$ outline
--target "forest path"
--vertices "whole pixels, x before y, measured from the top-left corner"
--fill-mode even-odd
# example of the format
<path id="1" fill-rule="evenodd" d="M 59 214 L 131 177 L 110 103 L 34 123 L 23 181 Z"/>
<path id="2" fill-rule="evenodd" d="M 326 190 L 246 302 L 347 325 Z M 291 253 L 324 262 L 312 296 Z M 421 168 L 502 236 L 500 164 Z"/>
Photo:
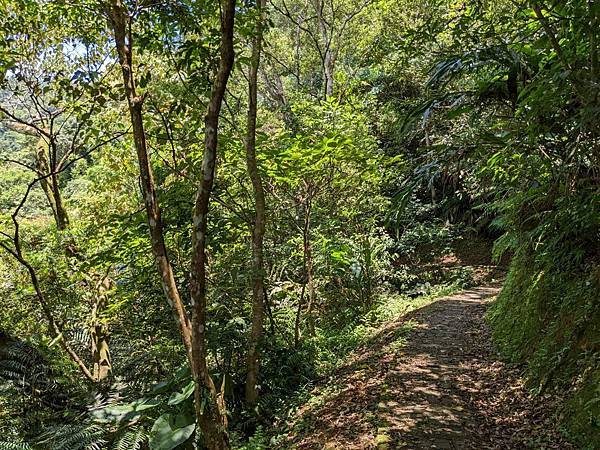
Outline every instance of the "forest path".
<path id="1" fill-rule="evenodd" d="M 547 400 L 530 397 L 517 370 L 499 361 L 493 348 L 484 315 L 490 302 L 501 288 L 493 286 L 477 288 L 438 300 L 386 325 L 335 374 L 327 385 L 315 389 L 315 400 L 300 410 L 295 421 L 300 430 L 290 442 L 290 447 L 300 449 L 468 449 L 572 448 L 553 429 Z"/>

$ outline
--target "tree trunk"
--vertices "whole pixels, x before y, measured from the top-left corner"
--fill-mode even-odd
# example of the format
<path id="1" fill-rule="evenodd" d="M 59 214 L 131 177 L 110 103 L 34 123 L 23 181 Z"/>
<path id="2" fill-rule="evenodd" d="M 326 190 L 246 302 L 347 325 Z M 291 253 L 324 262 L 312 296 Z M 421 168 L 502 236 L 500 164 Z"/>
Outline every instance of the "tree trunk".
<path id="1" fill-rule="evenodd" d="M 294 348 L 298 348 L 301 336 L 301 325 L 302 309 L 304 305 L 304 300 L 306 288 L 306 282 L 304 282 L 302 286 L 299 300 L 296 313 L 294 329 Z"/>
<path id="2" fill-rule="evenodd" d="M 588 0 L 588 12 L 590 16 L 590 35 L 589 39 L 590 45 L 590 75 L 592 90 L 591 103 L 596 104 L 599 98 L 598 97 L 600 93 L 600 88 L 598 85 L 598 80 L 600 77 L 600 67 L 598 43 L 598 35 L 599 33 L 598 28 L 600 24 L 600 3 L 595 0 Z"/>
<path id="3" fill-rule="evenodd" d="M 310 239 L 310 234 L 312 206 L 312 196 L 313 192 L 311 184 L 307 189 L 307 196 L 305 202 L 305 214 L 303 232 L 303 255 L 305 270 L 305 285 L 308 292 L 308 301 L 306 315 L 308 330 L 310 336 L 315 336 L 315 323 L 313 315 L 313 309 L 316 298 L 316 293 L 314 283 L 314 269 L 311 238 Z"/>
<path id="4" fill-rule="evenodd" d="M 92 373 L 83 361 L 65 340 L 61 330 L 54 318 L 53 313 L 42 290 L 34 268 L 22 257 L 20 250 L 17 250 L 18 255 L 17 258 L 22 265 L 26 268 L 30 276 L 37 298 L 49 324 L 49 330 L 51 335 L 69 356 L 72 361 L 76 364 L 84 376 L 90 381 L 96 381 Z"/>
<path id="5" fill-rule="evenodd" d="M 256 153 L 257 92 L 258 80 L 258 71 L 261 56 L 264 15 L 266 0 L 258 0 L 256 7 L 259 15 L 256 31 L 256 37 L 253 44 L 249 77 L 249 102 L 247 120 L 247 134 L 245 142 L 247 170 L 253 186 L 253 190 L 255 206 L 255 216 L 252 233 L 252 281 L 253 289 L 252 312 L 252 325 L 249 340 L 247 359 L 247 370 L 245 388 L 245 399 L 248 406 L 256 405 L 258 398 L 257 384 L 259 375 L 260 359 L 260 343 L 263 337 L 263 326 L 265 307 L 264 264 L 263 255 L 263 241 L 265 230 L 265 195 L 261 177 L 258 168 Z"/>
<path id="6" fill-rule="evenodd" d="M 325 94 L 326 98 L 331 97 L 334 91 L 334 80 L 335 60 L 335 56 L 332 51 L 329 47 L 330 43 L 328 43 L 325 51 L 323 64 L 324 68 L 325 88 Z"/>
<path id="7" fill-rule="evenodd" d="M 57 229 L 60 231 L 65 231 L 69 226 L 69 218 L 66 210 L 63 203 L 62 196 L 60 189 L 58 177 L 54 172 L 51 178 L 52 182 L 52 188 L 54 196 L 54 200 L 56 209 L 56 213 L 55 213 Z"/>
<path id="8" fill-rule="evenodd" d="M 366 311 L 370 310 L 372 307 L 372 293 L 373 289 L 372 270 L 372 264 L 373 260 L 372 249 L 371 243 L 367 234 L 363 239 L 364 267 L 364 276 L 366 287 L 365 285 L 365 289 Z"/>
<path id="9" fill-rule="evenodd" d="M 153 174 L 148 155 L 142 112 L 143 98 L 137 96 L 132 61 L 132 38 L 130 30 L 131 25 L 129 12 L 121 0 L 111 0 L 106 6 L 106 11 L 113 29 L 118 57 L 122 72 L 124 90 L 127 98 L 134 137 L 134 143 L 138 159 L 142 189 L 150 233 L 152 250 L 161 280 L 162 286 L 169 304 L 173 308 L 174 317 L 178 325 L 190 364 L 192 366 L 190 323 L 176 284 L 172 267 L 169 260 L 164 239 L 162 218 L 156 195 Z"/>
<path id="10" fill-rule="evenodd" d="M 218 142 L 219 117 L 227 85 L 234 61 L 234 51 L 233 34 L 236 0 L 221 0 L 221 43 L 219 67 L 213 83 L 210 100 L 205 118 L 205 144 L 202 166 L 202 178 L 196 194 L 192 220 L 192 255 L 190 283 L 190 294 L 192 306 L 192 347 L 193 363 L 192 372 L 195 376 L 196 385 L 195 394 L 195 405 L 204 443 L 209 449 L 229 449 L 229 442 L 227 428 L 227 418 L 223 395 L 224 384 L 220 392 L 217 391 L 208 370 L 206 359 L 207 355 L 206 343 L 207 265 L 206 245 L 207 237 L 207 219 L 212 189 L 214 181 Z M 203 408 L 203 398 L 206 402 Z"/>
<path id="11" fill-rule="evenodd" d="M 308 301 L 306 311 L 306 318 L 309 335 L 314 336 L 315 332 L 313 312 L 313 308 L 316 298 L 316 293 L 314 285 L 314 268 L 310 235 L 312 204 L 313 188 L 309 183 L 305 183 L 305 197 L 303 201 L 304 211 L 304 223 L 302 227 L 303 249 L 303 258 L 304 278 L 302 288 L 295 320 L 294 335 L 294 345 L 297 349 L 301 335 L 301 322 L 302 310 L 304 307 L 304 300 L 306 292 L 308 292 Z"/>
<path id="12" fill-rule="evenodd" d="M 69 225 L 68 216 L 63 204 L 60 188 L 57 169 L 58 167 L 57 161 L 58 157 L 58 144 L 55 136 L 50 133 L 51 135 L 48 146 L 48 150 L 50 174 L 49 180 L 51 181 L 51 186 L 53 191 L 56 208 L 57 227 L 59 231 L 63 231 L 67 229 Z"/>
<path id="13" fill-rule="evenodd" d="M 333 42 L 332 41 L 333 30 L 328 30 L 328 23 L 324 16 L 324 4 L 323 0 L 313 0 L 313 6 L 315 10 L 319 31 L 323 40 L 323 50 L 321 51 L 322 67 L 323 69 L 325 98 L 332 96 L 334 91 L 334 75 L 336 55 L 332 46 Z"/>
<path id="14" fill-rule="evenodd" d="M 15 235 L 13 240 L 15 247 L 14 251 L 9 251 L 28 271 L 38 299 L 44 313 L 48 319 L 50 327 L 50 334 L 57 340 L 69 356 L 78 366 L 83 374 L 88 380 L 96 382 L 108 377 L 112 368 L 110 361 L 109 340 L 109 333 L 107 324 L 92 326 L 90 330 L 91 344 L 91 353 L 93 365 L 90 370 L 83 361 L 64 339 L 60 328 L 55 320 L 54 315 L 41 289 L 36 271 L 25 259 L 22 254 L 19 235 L 19 226 L 15 213 L 13 220 L 15 227 Z M 68 213 L 63 203 L 58 177 L 58 171 L 56 166 L 57 142 L 52 130 L 23 122 L 8 122 L 7 127 L 15 132 L 37 138 L 36 148 L 34 156 L 35 167 L 30 168 L 34 173 L 41 186 L 53 215 L 57 230 L 64 231 L 68 229 L 70 225 Z M 72 257 L 80 254 L 74 242 L 69 238 L 63 244 L 67 256 Z M 99 305 L 95 304 L 92 308 L 91 315 L 94 324 Z M 106 305 L 105 297 L 101 304 Z"/>
<path id="15" fill-rule="evenodd" d="M 34 154 L 36 175 L 41 176 L 40 183 L 52 212 L 58 231 L 65 231 L 69 226 L 69 219 L 68 214 L 63 204 L 56 169 L 50 162 L 47 153 L 50 147 L 56 145 L 53 141 L 54 137 L 50 130 L 36 127 L 22 123 L 13 123 L 6 124 L 9 129 L 15 132 L 26 135 L 36 137 L 38 140 Z M 46 140 L 50 140 L 50 143 Z"/>
<path id="16" fill-rule="evenodd" d="M 310 238 L 310 215 L 307 218 L 307 224 L 304 235 L 304 250 L 306 266 L 306 286 L 308 293 L 308 301 L 306 315 L 309 336 L 315 336 L 315 321 L 313 308 L 316 300 L 316 293 L 314 283 L 314 269 L 312 249 L 312 244 Z"/>
<path id="17" fill-rule="evenodd" d="M 274 70 L 271 77 L 265 70 L 261 70 L 262 77 L 265 89 L 267 95 L 281 111 L 287 130 L 296 130 L 297 126 L 295 117 L 291 110 L 289 102 L 286 96 L 281 76 Z"/>
<path id="18" fill-rule="evenodd" d="M 108 378 L 112 370 L 112 365 L 110 357 L 109 342 L 109 333 L 108 326 L 104 324 L 101 324 L 94 327 L 92 331 L 92 357 L 93 359 L 92 372 L 95 382 L 101 382 Z"/>
<path id="19" fill-rule="evenodd" d="M 46 153 L 47 144 L 43 138 L 40 137 L 36 146 L 35 163 L 36 161 L 36 169 L 39 173 L 44 175 L 50 173 L 50 168 Z M 59 220 L 56 202 L 55 199 L 54 190 L 51 179 L 48 176 L 39 181 L 52 212 L 58 230 L 59 226 Z"/>
<path id="20" fill-rule="evenodd" d="M 233 64 L 234 55 L 233 42 L 233 29 L 235 10 L 235 0 L 221 0 L 221 27 L 222 37 L 219 69 L 214 81 L 205 121 L 205 149 L 202 167 L 202 180 L 197 192 L 192 221 L 192 257 L 190 287 L 192 307 L 192 318 L 190 322 L 181 299 L 165 246 L 162 219 L 156 196 L 153 175 L 148 155 L 142 112 L 143 98 L 137 96 L 132 61 L 132 50 L 131 17 L 123 0 L 110 0 L 105 9 L 111 22 L 123 78 L 123 84 L 129 107 L 140 172 L 141 184 L 147 213 L 153 252 L 167 299 L 174 312 L 186 351 L 195 383 L 195 409 L 201 435 L 205 446 L 212 450 L 228 449 L 227 421 L 222 393 L 218 393 L 207 369 L 205 331 L 206 323 L 206 240 L 207 214 L 213 182 L 216 157 L 219 115 L 226 86 Z"/>
<path id="21" fill-rule="evenodd" d="M 112 369 L 109 346 L 109 332 L 108 325 L 102 321 L 102 312 L 106 309 L 108 292 L 111 287 L 111 279 L 107 276 L 95 284 L 95 294 L 93 299 L 90 330 L 92 361 L 92 373 L 95 381 L 100 382 L 104 380 L 109 376 Z"/>
<path id="22" fill-rule="evenodd" d="M 91 381 L 95 381 L 92 373 L 73 348 L 65 340 L 61 329 L 56 321 L 52 310 L 43 292 L 36 272 L 32 265 L 24 258 L 20 244 L 19 225 L 15 214 L 11 217 L 15 227 L 15 231 L 13 240 L 14 248 L 10 248 L 6 243 L 0 241 L 0 247 L 10 254 L 27 270 L 38 301 L 44 315 L 48 321 L 49 333 L 52 337 L 54 342 L 58 342 L 62 349 L 67 353 L 69 357 L 78 367 L 87 380 Z"/>

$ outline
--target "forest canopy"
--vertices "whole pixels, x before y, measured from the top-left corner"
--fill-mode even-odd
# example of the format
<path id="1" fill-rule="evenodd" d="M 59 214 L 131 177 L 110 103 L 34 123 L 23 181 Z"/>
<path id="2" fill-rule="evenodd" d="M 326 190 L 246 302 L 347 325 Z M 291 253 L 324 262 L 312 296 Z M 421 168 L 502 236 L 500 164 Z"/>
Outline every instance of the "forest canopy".
<path id="1" fill-rule="evenodd" d="M 505 281 L 487 316 L 496 346 L 505 359 L 522 365 L 532 395 L 560 392 L 560 425 L 574 445 L 595 449 L 600 424 L 600 3 L 594 0 L 539 1 L 359 0 L 4 0 L 0 1 L 0 333 L 0 449 L 287 448 L 285 424 L 319 381 L 331 375 L 374 329 L 433 298 L 483 283 Z"/>

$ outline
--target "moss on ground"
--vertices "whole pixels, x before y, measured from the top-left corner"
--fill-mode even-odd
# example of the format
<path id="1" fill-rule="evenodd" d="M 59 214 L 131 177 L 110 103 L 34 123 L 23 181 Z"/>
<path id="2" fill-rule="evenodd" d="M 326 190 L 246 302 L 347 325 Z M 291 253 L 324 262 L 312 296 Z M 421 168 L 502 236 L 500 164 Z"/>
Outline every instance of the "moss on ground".
<path id="1" fill-rule="evenodd" d="M 532 259 L 521 255 L 514 258 L 504 288 L 490 311 L 489 316 L 495 340 L 502 354 L 513 362 L 525 364 L 530 387 L 536 394 L 555 393 L 563 398 L 557 416 L 570 439 L 583 448 L 597 449 L 600 442 L 600 280 L 598 276 L 598 268 L 590 265 L 586 271 L 569 271 L 558 267 L 552 270 L 538 269 Z"/>

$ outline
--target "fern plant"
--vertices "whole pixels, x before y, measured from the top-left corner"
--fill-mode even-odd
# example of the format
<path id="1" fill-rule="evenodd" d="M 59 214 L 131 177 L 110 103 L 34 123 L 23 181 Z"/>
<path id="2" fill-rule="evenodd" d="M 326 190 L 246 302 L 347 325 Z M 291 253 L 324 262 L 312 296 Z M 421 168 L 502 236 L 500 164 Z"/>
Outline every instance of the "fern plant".
<path id="1" fill-rule="evenodd" d="M 54 450 L 100 450 L 104 448 L 107 442 L 106 437 L 106 432 L 100 425 L 87 423 L 79 425 L 69 424 L 52 427 L 43 433 L 35 440 L 35 444 L 40 446 L 40 448 L 48 448 Z"/>
<path id="2" fill-rule="evenodd" d="M 10 340 L 0 347 L 0 378 L 9 381 L 23 394 L 54 408 L 61 408 L 65 406 L 67 398 L 62 389 L 56 381 L 56 377 L 48 363 L 40 352 L 28 343 L 22 341 Z"/>
<path id="3" fill-rule="evenodd" d="M 24 443 L 8 442 L 4 441 L 0 441 L 0 450 L 35 450 L 33 447 L 28 444 Z"/>
<path id="4" fill-rule="evenodd" d="M 147 441 L 149 436 L 147 431 L 143 427 L 132 427 L 123 431 L 117 438 L 111 447 L 111 450 L 137 450 L 141 449 L 143 444 Z"/>

